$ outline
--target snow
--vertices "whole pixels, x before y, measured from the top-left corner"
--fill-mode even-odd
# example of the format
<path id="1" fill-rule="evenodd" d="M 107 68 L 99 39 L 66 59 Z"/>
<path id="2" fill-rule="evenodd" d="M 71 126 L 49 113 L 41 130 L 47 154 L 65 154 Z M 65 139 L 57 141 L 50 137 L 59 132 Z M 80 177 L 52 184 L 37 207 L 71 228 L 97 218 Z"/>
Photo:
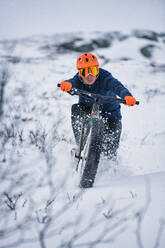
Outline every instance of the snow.
<path id="1" fill-rule="evenodd" d="M 71 51 L 58 52 L 55 47 L 56 44 L 62 44 L 66 38 L 64 34 L 58 35 L 57 40 L 53 40 L 55 36 L 37 36 L 15 41 L 10 39 L 10 45 L 0 41 L 0 57 L 1 71 L 6 71 L 8 78 L 4 91 L 3 109 L 4 113 L 1 117 L 0 136 L 0 196 L 0 209 L 1 213 L 0 224 L 0 247 L 31 247 L 35 248 L 42 247 L 111 247 L 116 248 L 123 247 L 156 247 L 165 248 L 165 214 L 165 169 L 164 165 L 165 157 L 164 151 L 165 143 L 165 120 L 164 116 L 165 102 L 164 60 L 165 54 L 165 48 L 162 37 L 157 42 L 137 38 L 128 32 L 129 37 L 122 41 L 114 39 L 111 47 L 99 48 L 93 51 L 99 58 L 100 65 L 109 71 L 125 85 L 140 102 L 140 105 L 132 108 L 122 105 L 123 127 L 120 147 L 118 154 L 118 165 L 101 157 L 100 164 L 93 189 L 80 190 L 77 184 L 77 176 L 74 171 L 73 159 L 70 154 L 71 148 L 75 145 L 70 120 L 70 107 L 78 99 L 62 92 L 55 86 L 61 81 L 72 77 L 76 72 L 75 63 L 79 52 Z M 107 33 L 91 33 L 67 35 L 68 42 L 78 36 L 82 39 L 82 44 L 90 42 L 92 38 L 107 37 Z M 151 58 L 144 57 L 140 52 L 140 47 L 153 43 L 160 49 L 155 49 Z M 18 62 L 12 62 L 14 57 L 18 58 Z M 42 49 L 49 44 L 49 49 Z"/>

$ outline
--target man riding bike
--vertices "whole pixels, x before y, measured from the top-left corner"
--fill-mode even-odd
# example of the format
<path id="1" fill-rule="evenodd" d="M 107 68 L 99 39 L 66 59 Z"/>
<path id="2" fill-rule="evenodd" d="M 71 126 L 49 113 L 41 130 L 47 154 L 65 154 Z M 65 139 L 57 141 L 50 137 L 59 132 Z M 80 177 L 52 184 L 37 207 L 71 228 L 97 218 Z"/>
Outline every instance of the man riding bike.
<path id="1" fill-rule="evenodd" d="M 136 100 L 129 91 L 120 81 L 113 77 L 111 73 L 101 68 L 99 68 L 99 64 L 96 56 L 90 53 L 82 53 L 77 59 L 77 65 L 78 73 L 72 78 L 61 82 L 60 86 L 62 91 L 70 92 L 72 88 L 76 88 L 100 95 L 114 97 L 118 96 L 125 100 L 127 106 L 135 106 Z M 100 109 L 104 124 L 102 152 L 109 158 L 115 160 L 117 155 L 117 150 L 119 146 L 120 139 L 122 126 L 121 119 L 122 118 L 120 108 L 120 104 L 115 101 L 101 100 L 101 109 Z M 80 96 L 78 103 L 72 105 L 71 114 L 71 119 L 75 139 L 78 146 L 80 139 L 81 128 L 83 120 L 88 117 L 91 112 L 91 108 L 93 103 L 93 99 L 89 97 L 84 96 Z"/>

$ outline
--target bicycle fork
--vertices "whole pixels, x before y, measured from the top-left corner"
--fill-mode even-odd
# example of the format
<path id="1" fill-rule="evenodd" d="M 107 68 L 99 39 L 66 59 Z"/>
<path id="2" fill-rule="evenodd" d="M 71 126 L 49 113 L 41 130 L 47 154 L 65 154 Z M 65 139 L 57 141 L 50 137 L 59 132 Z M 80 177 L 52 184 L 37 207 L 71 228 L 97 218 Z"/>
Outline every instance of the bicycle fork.
<path id="1" fill-rule="evenodd" d="M 79 164 L 80 160 L 86 159 L 82 157 L 81 154 L 83 150 L 86 143 L 87 138 L 89 133 L 91 124 L 90 125 L 91 121 L 92 120 L 85 120 L 82 124 L 80 139 L 80 141 L 78 149 L 78 154 L 75 155 L 76 158 L 78 158 L 78 162 L 76 167 L 76 171 L 78 171 Z"/>

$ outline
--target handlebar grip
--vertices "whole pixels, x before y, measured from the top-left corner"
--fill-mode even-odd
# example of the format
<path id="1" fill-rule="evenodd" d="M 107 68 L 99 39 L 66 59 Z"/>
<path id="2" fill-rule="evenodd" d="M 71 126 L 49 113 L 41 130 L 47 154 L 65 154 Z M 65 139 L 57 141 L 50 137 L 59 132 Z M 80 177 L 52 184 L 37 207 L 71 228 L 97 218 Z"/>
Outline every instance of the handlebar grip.
<path id="1" fill-rule="evenodd" d="M 124 99 L 120 99 L 120 103 L 126 104 L 126 101 Z M 138 105 L 141 103 L 138 101 L 137 100 L 135 104 Z"/>
<path id="2" fill-rule="evenodd" d="M 58 82 L 57 87 L 60 87 L 62 85 L 59 83 Z"/>

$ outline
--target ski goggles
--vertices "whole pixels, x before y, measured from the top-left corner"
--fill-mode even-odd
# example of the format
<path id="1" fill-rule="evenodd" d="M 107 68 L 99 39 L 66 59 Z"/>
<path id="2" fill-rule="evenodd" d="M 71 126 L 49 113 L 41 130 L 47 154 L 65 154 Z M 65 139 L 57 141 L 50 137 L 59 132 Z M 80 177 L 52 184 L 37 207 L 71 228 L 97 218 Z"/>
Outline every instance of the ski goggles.
<path id="1" fill-rule="evenodd" d="M 79 69 L 79 75 L 83 78 L 85 78 L 90 74 L 94 76 L 98 75 L 99 71 L 99 67 L 97 66 L 92 66 L 94 67 L 89 67 L 81 69 Z"/>

